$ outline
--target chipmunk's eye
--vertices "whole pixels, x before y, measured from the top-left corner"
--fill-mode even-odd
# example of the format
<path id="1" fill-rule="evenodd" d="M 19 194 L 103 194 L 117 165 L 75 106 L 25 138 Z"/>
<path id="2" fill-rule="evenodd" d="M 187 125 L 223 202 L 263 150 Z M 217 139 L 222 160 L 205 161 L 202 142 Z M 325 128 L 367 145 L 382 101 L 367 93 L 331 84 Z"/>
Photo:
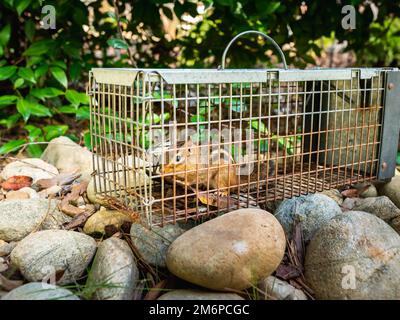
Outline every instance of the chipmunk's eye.
<path id="1" fill-rule="evenodd" d="M 179 162 L 181 160 L 181 156 L 179 155 L 177 155 L 176 158 L 176 162 Z"/>

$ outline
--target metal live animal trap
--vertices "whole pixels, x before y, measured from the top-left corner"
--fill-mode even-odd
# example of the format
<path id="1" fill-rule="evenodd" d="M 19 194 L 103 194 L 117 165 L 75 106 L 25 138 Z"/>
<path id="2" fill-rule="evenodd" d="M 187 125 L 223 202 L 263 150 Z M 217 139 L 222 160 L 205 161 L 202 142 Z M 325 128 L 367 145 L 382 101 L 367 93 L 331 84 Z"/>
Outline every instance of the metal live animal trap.
<path id="1" fill-rule="evenodd" d="M 238 35 L 226 47 L 220 69 L 120 69 L 96 68 L 91 71 L 89 87 L 91 106 L 90 130 L 94 155 L 94 185 L 98 195 L 118 201 L 133 211 L 141 213 L 150 223 L 158 225 L 225 212 L 239 208 L 263 205 L 267 202 L 365 181 L 390 179 L 394 174 L 397 142 L 400 124 L 400 72 L 395 68 L 365 68 L 288 70 L 283 52 L 270 36 L 254 31 L 249 31 Z M 225 69 L 225 56 L 232 43 L 240 36 L 248 33 L 256 33 L 270 41 L 279 52 L 285 68 L 277 69 Z"/>

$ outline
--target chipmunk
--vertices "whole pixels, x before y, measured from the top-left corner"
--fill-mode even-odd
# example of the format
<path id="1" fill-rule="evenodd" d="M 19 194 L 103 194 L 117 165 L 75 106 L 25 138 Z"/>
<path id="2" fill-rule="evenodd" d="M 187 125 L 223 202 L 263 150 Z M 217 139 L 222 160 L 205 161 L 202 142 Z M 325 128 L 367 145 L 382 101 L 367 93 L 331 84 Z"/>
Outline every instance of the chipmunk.
<path id="1" fill-rule="evenodd" d="M 208 159 L 208 164 L 201 161 L 201 153 L 200 148 L 209 148 L 205 146 L 200 146 L 196 144 L 189 138 L 184 144 L 174 155 L 168 164 L 164 166 L 161 172 L 166 175 L 166 180 L 171 180 L 175 179 L 187 186 L 203 186 L 210 189 L 224 189 L 221 194 L 227 194 L 235 189 L 230 190 L 228 187 L 236 187 L 239 185 L 240 177 L 238 174 L 239 170 L 238 166 L 232 165 L 235 163 L 231 155 L 225 150 L 215 150 L 210 153 Z M 266 164 L 264 161 L 259 168 L 255 163 L 253 172 L 250 175 L 250 182 L 258 179 L 263 181 L 266 177 Z M 272 176 L 275 172 L 275 164 L 273 160 L 269 160 L 269 175 Z M 247 192 L 248 187 L 240 187 L 240 191 Z M 244 175 L 241 183 L 247 182 L 247 175 Z M 254 185 L 249 188 L 252 189 L 258 187 Z M 176 172 L 173 176 L 169 174 Z"/>

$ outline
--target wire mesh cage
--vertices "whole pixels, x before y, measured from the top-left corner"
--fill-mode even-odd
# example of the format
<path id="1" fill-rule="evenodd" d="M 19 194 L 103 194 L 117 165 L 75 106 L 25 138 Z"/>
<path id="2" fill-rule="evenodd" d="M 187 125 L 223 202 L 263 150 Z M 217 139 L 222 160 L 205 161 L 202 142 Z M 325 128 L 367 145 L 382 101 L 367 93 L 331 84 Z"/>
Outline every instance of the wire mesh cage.
<path id="1" fill-rule="evenodd" d="M 396 154 L 395 149 L 400 123 L 400 76 L 396 68 L 368 68 L 289 70 L 279 47 L 273 42 L 284 62 L 285 69 L 225 69 L 224 62 L 220 69 L 118 69 L 96 68 L 91 71 L 89 86 L 91 109 L 90 129 L 94 156 L 94 183 L 97 194 L 117 201 L 146 218 L 150 224 L 157 225 L 222 213 L 243 207 L 262 206 L 267 202 L 365 181 L 390 179 L 394 175 Z M 235 37 L 224 52 L 223 61 L 227 52 Z"/>

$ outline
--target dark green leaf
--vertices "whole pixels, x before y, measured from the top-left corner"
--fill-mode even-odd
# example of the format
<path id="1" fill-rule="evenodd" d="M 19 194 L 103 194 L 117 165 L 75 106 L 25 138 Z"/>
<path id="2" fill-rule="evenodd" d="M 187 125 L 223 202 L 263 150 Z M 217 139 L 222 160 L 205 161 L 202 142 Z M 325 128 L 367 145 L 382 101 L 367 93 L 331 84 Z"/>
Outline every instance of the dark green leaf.
<path id="1" fill-rule="evenodd" d="M 15 6 L 19 16 L 24 12 L 24 11 L 30 4 L 32 0 L 15 0 Z"/>
<path id="2" fill-rule="evenodd" d="M 51 54 L 53 48 L 55 44 L 53 40 L 49 39 L 44 39 L 33 43 L 32 44 L 24 53 L 24 55 L 29 56 L 36 56 L 41 55 L 46 53 Z"/>
<path id="3" fill-rule="evenodd" d="M 6 106 L 12 104 L 13 104 L 17 101 L 18 97 L 14 95 L 3 95 L 5 96 L 0 96 L 0 107 L 2 106 Z"/>
<path id="4" fill-rule="evenodd" d="M 65 62 L 60 60 L 52 62 L 52 65 L 57 66 L 65 70 L 66 68 L 67 70 L 67 66 Z"/>
<path id="5" fill-rule="evenodd" d="M 14 82 L 14 88 L 16 89 L 20 87 L 24 84 L 24 79 L 20 78 L 19 78 Z"/>
<path id="6" fill-rule="evenodd" d="M 25 22 L 24 27 L 25 34 L 28 39 L 28 40 L 32 42 L 33 39 L 35 34 L 36 30 L 35 24 L 32 19 L 30 19 Z"/>
<path id="7" fill-rule="evenodd" d="M 114 48 L 119 49 L 128 49 L 128 47 L 127 43 L 123 40 L 116 38 L 112 38 L 107 41 L 107 43 L 108 45 Z"/>
<path id="8" fill-rule="evenodd" d="M 43 128 L 44 134 L 45 132 L 45 137 L 46 141 L 49 141 L 53 139 L 54 138 L 64 135 L 68 130 L 68 126 L 66 125 L 48 125 Z"/>
<path id="9" fill-rule="evenodd" d="M 81 74 L 81 66 L 79 62 L 76 61 L 71 65 L 70 70 L 70 76 L 71 80 L 75 81 L 78 80 Z"/>
<path id="10" fill-rule="evenodd" d="M 0 154 L 6 154 L 8 153 L 17 151 L 20 147 L 26 143 L 27 142 L 23 139 L 19 139 L 17 140 L 13 140 L 6 143 L 0 147 Z"/>
<path id="11" fill-rule="evenodd" d="M 397 165 L 400 165 L 400 150 L 397 155 L 397 161 L 396 159 Z"/>
<path id="12" fill-rule="evenodd" d="M 71 104 L 75 106 L 79 106 L 81 104 L 87 104 L 89 103 L 89 99 L 87 95 L 84 93 L 77 92 L 76 90 L 71 89 L 66 91 L 65 96 L 68 101 L 72 103 Z"/>
<path id="13" fill-rule="evenodd" d="M 2 29 L 1 28 L 0 35 L 0 45 L 6 47 L 9 41 L 11 34 L 11 26 L 12 25 L 8 24 Z"/>
<path id="14" fill-rule="evenodd" d="M 76 114 L 78 110 L 77 110 L 75 106 L 69 105 L 65 106 L 62 106 L 56 109 L 61 113 L 70 114 Z"/>
<path id="15" fill-rule="evenodd" d="M 36 78 L 35 80 L 34 72 L 31 70 L 33 69 L 21 67 L 18 71 L 18 75 L 22 78 L 33 83 L 36 83 Z"/>
<path id="16" fill-rule="evenodd" d="M 19 98 L 17 104 L 17 109 L 18 111 L 22 116 L 25 122 L 28 120 L 31 114 L 31 108 L 34 103 L 33 103 L 28 100 L 22 99 L 24 98 Z"/>
<path id="17" fill-rule="evenodd" d="M 7 118 L 3 119 L 0 120 L 0 124 L 4 126 L 8 129 L 10 129 L 14 127 L 20 118 L 21 117 L 19 113 L 15 113 Z"/>
<path id="18" fill-rule="evenodd" d="M 30 108 L 31 112 L 31 114 L 39 117 L 43 117 L 47 116 L 51 117 L 52 115 L 51 111 L 46 107 L 38 103 L 33 103 Z"/>
<path id="19" fill-rule="evenodd" d="M 36 79 L 40 78 L 42 76 L 47 73 L 48 69 L 49 68 L 47 64 L 45 64 L 40 66 L 34 71 L 34 75 Z"/>
<path id="20" fill-rule="evenodd" d="M 82 120 L 82 119 L 89 120 L 90 120 L 90 108 L 86 106 L 82 106 L 84 107 L 80 107 L 76 113 L 76 118 Z"/>
<path id="21" fill-rule="evenodd" d="M 87 148 L 92 151 L 91 138 L 90 132 L 86 132 L 84 135 L 84 143 Z"/>
<path id="22" fill-rule="evenodd" d="M 30 91 L 30 94 L 35 97 L 39 99 L 44 100 L 47 98 L 50 98 L 58 96 L 64 94 L 64 92 L 56 88 L 48 87 L 44 88 L 35 88 Z"/>
<path id="23" fill-rule="evenodd" d="M 0 81 L 6 80 L 7 79 L 14 75 L 17 69 L 17 67 L 15 66 L 6 66 L 4 67 L 0 67 Z"/>
<path id="24" fill-rule="evenodd" d="M 50 70 L 55 79 L 60 83 L 66 88 L 68 87 L 68 81 L 65 73 L 64 70 L 59 67 L 51 67 Z"/>

